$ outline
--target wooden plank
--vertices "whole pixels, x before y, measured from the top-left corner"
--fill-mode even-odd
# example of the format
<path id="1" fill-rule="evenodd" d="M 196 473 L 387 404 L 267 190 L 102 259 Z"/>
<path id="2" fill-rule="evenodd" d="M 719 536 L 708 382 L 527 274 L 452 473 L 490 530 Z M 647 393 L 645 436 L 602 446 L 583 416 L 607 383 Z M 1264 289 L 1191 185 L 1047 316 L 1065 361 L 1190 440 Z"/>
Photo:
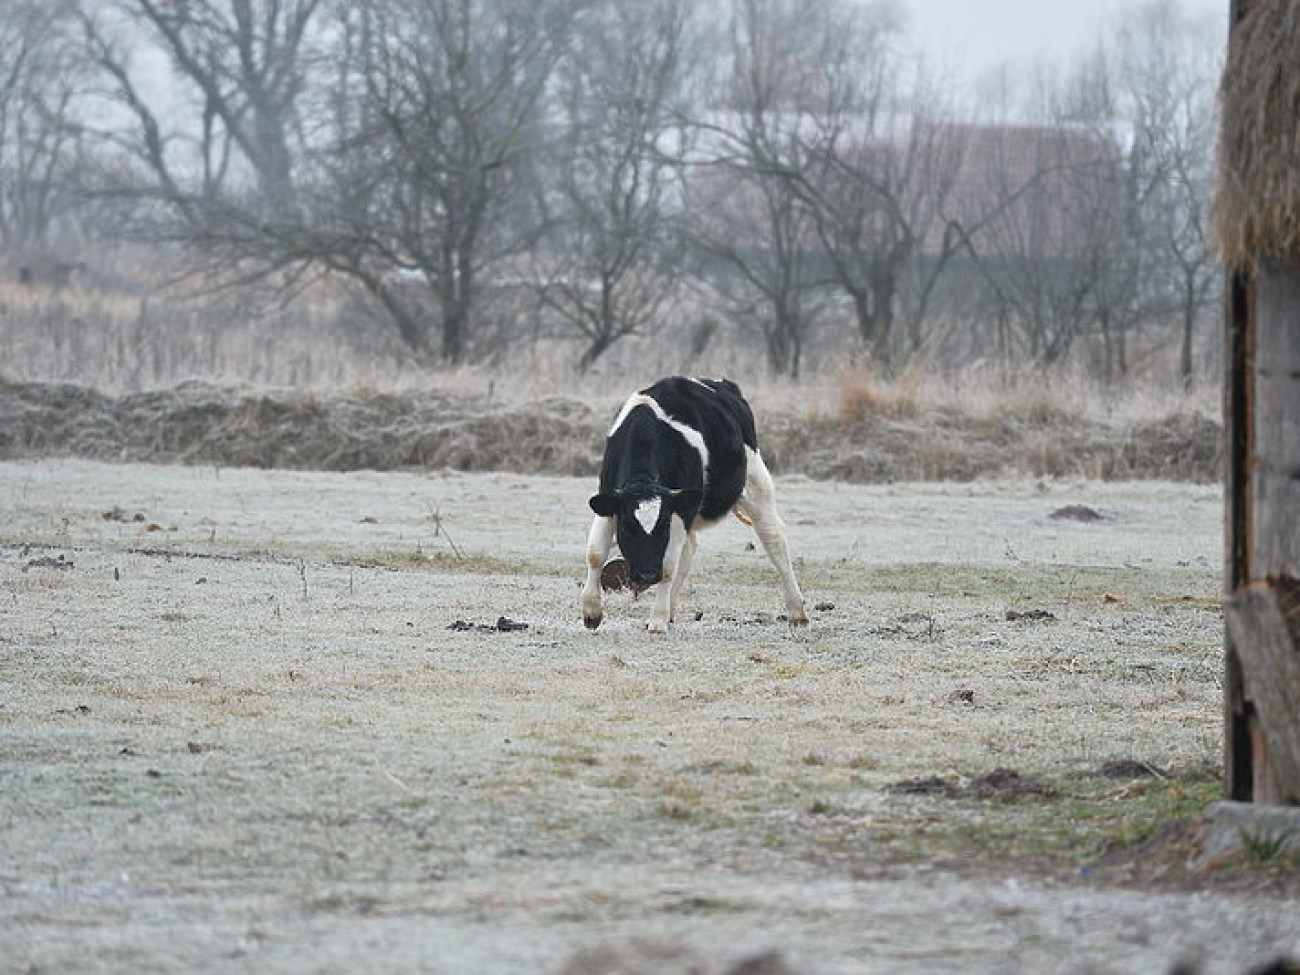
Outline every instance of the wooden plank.
<path id="1" fill-rule="evenodd" d="M 1229 599 L 1226 606 L 1227 629 L 1241 661 L 1245 693 L 1258 715 L 1258 728 L 1264 739 L 1256 745 L 1266 745 L 1267 755 L 1262 758 L 1268 770 L 1255 769 L 1254 801 L 1300 803 L 1300 659 L 1289 623 L 1272 585 L 1257 583 L 1240 590 Z M 1255 755 L 1255 762 L 1261 762 L 1261 755 Z"/>
<path id="2" fill-rule="evenodd" d="M 1226 369 L 1223 407 L 1227 461 L 1225 476 L 1225 574 L 1226 590 L 1229 595 L 1250 582 L 1250 428 L 1250 396 L 1252 369 L 1252 284 L 1248 268 L 1231 272 L 1226 283 L 1225 332 Z M 1225 795 L 1232 800 L 1250 802 L 1254 795 L 1254 749 L 1249 707 L 1245 695 L 1240 661 L 1230 633 L 1225 635 L 1224 726 Z"/>
<path id="3" fill-rule="evenodd" d="M 1257 715 L 1252 708 L 1248 716 L 1247 725 L 1250 737 L 1252 780 L 1252 803 L 1260 805 L 1281 805 L 1287 803 L 1286 793 L 1278 776 L 1274 770 L 1274 765 L 1269 750 L 1268 741 Z"/>
<path id="4" fill-rule="evenodd" d="M 1254 360 L 1253 282 L 1248 268 L 1228 275 L 1225 321 L 1226 374 L 1223 406 L 1227 462 L 1226 485 L 1227 522 L 1225 539 L 1227 572 L 1226 585 L 1229 593 L 1249 583 L 1251 564 L 1250 536 L 1252 395 Z"/>
<path id="5" fill-rule="evenodd" d="M 1255 276 L 1254 378 L 1251 399 L 1253 427 L 1250 435 L 1252 459 L 1251 532 L 1249 579 L 1258 580 L 1281 577 L 1300 578 L 1300 445 L 1300 267 L 1268 261 L 1260 265 Z"/>
<path id="6" fill-rule="evenodd" d="M 1256 752 L 1255 744 L 1257 723 L 1246 700 L 1240 659 L 1229 631 L 1225 635 L 1224 721 L 1225 725 L 1224 759 L 1225 763 L 1225 797 L 1234 801 L 1249 802 L 1254 798 L 1254 763 Z"/>

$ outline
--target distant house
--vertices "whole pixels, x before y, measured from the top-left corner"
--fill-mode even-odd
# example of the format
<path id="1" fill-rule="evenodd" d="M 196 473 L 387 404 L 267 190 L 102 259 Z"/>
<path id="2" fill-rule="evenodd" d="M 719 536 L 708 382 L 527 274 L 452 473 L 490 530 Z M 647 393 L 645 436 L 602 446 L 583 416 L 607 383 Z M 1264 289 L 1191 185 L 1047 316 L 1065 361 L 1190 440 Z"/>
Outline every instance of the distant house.
<path id="1" fill-rule="evenodd" d="M 974 250 L 994 258 L 1030 260 L 1067 260 L 1078 255 L 1083 237 L 1094 238 L 1098 225 L 1124 219 L 1124 149 L 1114 134 L 1081 127 L 1014 125 L 956 125 L 950 130 L 958 161 L 943 209 L 946 221 L 956 221 L 968 234 Z M 942 238 L 942 223 L 929 232 L 921 252 L 934 254 Z"/>

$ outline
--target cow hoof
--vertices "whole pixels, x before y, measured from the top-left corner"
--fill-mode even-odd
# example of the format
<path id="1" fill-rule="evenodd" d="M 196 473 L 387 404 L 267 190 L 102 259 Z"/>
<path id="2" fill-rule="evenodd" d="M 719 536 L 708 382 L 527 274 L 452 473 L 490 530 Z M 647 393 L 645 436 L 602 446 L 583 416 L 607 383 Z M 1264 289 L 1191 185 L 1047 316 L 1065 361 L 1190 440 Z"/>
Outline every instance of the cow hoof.
<path id="1" fill-rule="evenodd" d="M 788 622 L 791 627 L 796 627 L 807 626 L 809 623 L 809 619 L 806 614 L 802 613 L 795 615 L 790 615 L 788 618 Z"/>
<path id="2" fill-rule="evenodd" d="M 599 627 L 603 619 L 603 616 L 588 616 L 584 615 L 583 621 L 586 628 L 594 631 Z"/>
<path id="3" fill-rule="evenodd" d="M 662 634 L 666 633 L 668 629 L 668 622 L 661 620 L 652 620 L 648 621 L 646 627 L 647 631 L 651 633 Z"/>

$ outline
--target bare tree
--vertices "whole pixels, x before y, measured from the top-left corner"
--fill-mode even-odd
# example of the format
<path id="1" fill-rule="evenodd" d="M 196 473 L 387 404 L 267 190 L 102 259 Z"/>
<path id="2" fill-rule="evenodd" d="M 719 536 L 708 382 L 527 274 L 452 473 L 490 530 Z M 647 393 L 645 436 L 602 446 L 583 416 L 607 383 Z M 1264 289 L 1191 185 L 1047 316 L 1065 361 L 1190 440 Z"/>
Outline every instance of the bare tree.
<path id="1" fill-rule="evenodd" d="M 1216 130 L 1215 81 L 1220 72 L 1221 43 L 1211 41 L 1214 32 L 1182 13 L 1168 0 L 1148 0 L 1120 23 L 1114 38 L 1119 111 L 1132 130 L 1132 167 L 1140 211 L 1140 221 L 1153 300 L 1161 310 L 1169 309 L 1177 322 L 1179 338 L 1178 373 L 1184 385 L 1191 386 L 1195 376 L 1194 343 L 1196 327 L 1207 307 L 1215 306 L 1221 275 L 1208 239 L 1207 216 L 1214 176 L 1214 143 Z"/>
<path id="2" fill-rule="evenodd" d="M 907 85 L 902 66 L 887 54 L 886 36 L 878 36 L 871 45 L 845 56 L 838 68 L 844 79 L 818 115 L 813 139 L 803 149 L 809 164 L 796 178 L 796 188 L 809 207 L 834 285 L 850 297 L 858 331 L 877 368 L 889 373 L 894 366 L 899 318 L 907 321 L 911 350 L 918 352 L 924 341 L 923 327 L 934 291 L 946 267 L 961 246 L 960 237 L 947 226 L 945 213 L 961 160 L 961 132 L 943 115 L 943 101 L 922 73 Z"/>
<path id="3" fill-rule="evenodd" d="M 1105 76 L 1085 69 L 1065 78 L 1054 72 L 1040 74 L 1037 110 L 1025 121 L 1002 121 L 976 130 L 969 141 L 960 196 L 986 216 L 972 228 L 963 227 L 963 240 L 979 281 L 986 315 L 996 323 L 997 347 L 1004 364 L 1027 360 L 1048 367 L 1068 357 L 1080 338 L 1100 331 L 1108 352 L 1123 358 L 1123 339 L 1132 322 L 1139 270 L 1133 258 L 1138 249 L 1130 234 L 1132 227 L 1131 176 L 1110 108 L 1111 96 Z"/>
<path id="4" fill-rule="evenodd" d="M 712 127 L 722 137 L 724 162 L 751 189 L 753 214 L 764 214 L 762 232 L 747 235 L 763 246 L 712 250 L 740 269 L 775 311 L 768 339 L 800 340 L 807 323 L 798 313 L 811 296 L 840 292 L 848 298 L 858 333 L 879 368 L 892 368 L 900 318 L 906 321 L 913 349 L 924 343 L 923 326 L 937 285 L 949 261 L 961 248 L 961 235 L 945 229 L 945 204 L 961 159 L 960 145 L 938 88 L 919 63 L 914 66 L 898 50 L 900 24 L 889 4 L 828 3 L 814 7 L 763 0 L 739 0 L 733 37 L 735 48 L 731 112 Z"/>
<path id="5" fill-rule="evenodd" d="M 815 243 L 815 225 L 797 181 L 809 164 L 805 133 L 822 91 L 817 66 L 827 62 L 839 39 L 829 17 L 832 5 L 807 6 L 790 0 L 733 0 L 728 33 L 727 58 L 719 86 L 726 96 L 703 124 L 703 164 L 693 178 L 690 199 L 694 244 L 710 259 L 703 264 L 706 279 L 727 300 L 738 323 L 763 337 L 769 368 L 776 374 L 798 375 L 806 340 L 826 292 Z"/>
<path id="6" fill-rule="evenodd" d="M 117 103 L 126 108 L 135 125 L 107 133 L 150 176 L 148 185 L 121 188 L 165 202 L 182 221 L 175 234 L 226 283 L 269 279 L 290 287 L 318 272 L 341 275 L 368 293 L 411 351 L 459 363 L 470 353 L 474 304 L 484 267 L 529 243 L 528 167 L 540 139 L 539 107 L 576 0 L 355 0 L 114 0 L 111 8 L 85 20 L 86 39 Z M 192 115 L 180 122 L 148 97 L 139 47 L 141 35 L 173 65 Z"/>
<path id="7" fill-rule="evenodd" d="M 50 3 L 46 0 L 8 0 L 0 20 L 0 243 L 11 248 L 28 249 L 46 244 L 60 221 L 70 219 L 76 202 L 71 176 L 79 161 L 80 137 L 75 115 L 86 88 L 85 65 L 71 30 L 74 8 L 70 2 Z"/>
<path id="8" fill-rule="evenodd" d="M 534 183 L 527 171 L 541 138 L 539 107 L 575 6 L 569 2 L 536 3 L 531 0 L 363 0 L 355 75 L 345 84 L 360 91 L 363 102 L 352 131 L 340 131 L 334 153 L 322 164 L 312 230 L 302 256 L 353 278 L 383 304 L 407 345 L 417 352 L 431 351 L 428 320 L 410 283 L 420 282 L 434 298 L 439 357 L 459 363 L 469 356 L 480 277 L 484 269 L 529 246 L 535 231 L 517 216 L 531 206 L 523 190 Z"/>
<path id="9" fill-rule="evenodd" d="M 579 364 L 585 370 L 620 339 L 652 330 L 671 296 L 679 249 L 674 247 L 680 203 L 680 164 L 685 135 L 680 121 L 688 6 L 684 0 L 662 0 L 633 4 L 608 1 L 585 12 L 558 77 L 558 98 L 564 129 L 554 157 L 557 210 L 539 261 L 542 301 L 567 327 L 586 341 Z"/>
<path id="10" fill-rule="evenodd" d="M 798 377 L 809 332 L 825 304 L 825 289 L 817 288 L 821 278 L 812 248 L 815 237 L 808 213 L 785 179 L 756 178 L 722 169 L 696 174 L 688 201 L 692 216 L 692 244 L 705 256 L 697 271 L 723 300 L 740 329 L 757 333 L 762 341 L 768 367 L 773 374 Z"/>
<path id="11" fill-rule="evenodd" d="M 108 81 L 111 97 L 135 118 L 134 134 L 113 133 L 113 139 L 143 164 L 154 182 L 153 192 L 175 205 L 191 224 L 203 219 L 205 205 L 231 205 L 238 201 L 266 216 L 284 213 L 293 204 L 295 159 L 299 148 L 299 105 L 306 83 L 309 37 L 323 0 L 115 0 L 83 18 L 87 44 Z M 157 104 L 160 68 L 155 64 L 153 77 L 144 78 L 130 55 L 142 45 L 164 56 L 167 70 L 180 86 L 168 105 Z M 236 159 L 256 189 L 250 201 L 235 183 L 243 173 Z M 166 117 L 184 110 L 184 119 Z"/>
<path id="12" fill-rule="evenodd" d="M 1192 333 L 1218 282 L 1204 232 L 1212 159 L 1214 50 L 1205 32 L 1192 29 L 1165 0 L 1156 0 L 1126 16 L 1113 36 L 1078 64 L 1062 72 L 1040 71 L 1035 109 L 1025 113 L 1031 122 L 990 127 L 983 138 L 985 193 L 995 216 L 965 238 L 999 332 L 1002 355 L 1052 365 L 1067 358 L 1083 338 L 1099 353 L 1102 373 L 1107 379 L 1122 378 L 1134 367 L 1134 337 L 1149 336 L 1148 346 L 1170 345 L 1154 330 L 1178 321 L 1179 370 L 1186 383 L 1193 374 Z"/>

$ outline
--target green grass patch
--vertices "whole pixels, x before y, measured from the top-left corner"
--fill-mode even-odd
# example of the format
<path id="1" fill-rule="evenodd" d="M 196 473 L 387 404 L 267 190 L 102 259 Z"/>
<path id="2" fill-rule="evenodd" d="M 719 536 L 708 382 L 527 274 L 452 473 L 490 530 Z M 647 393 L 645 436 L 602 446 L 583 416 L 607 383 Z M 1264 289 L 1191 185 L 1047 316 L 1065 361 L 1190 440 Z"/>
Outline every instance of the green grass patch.
<path id="1" fill-rule="evenodd" d="M 905 856 L 923 859 L 1033 860 L 1078 865 L 1111 851 L 1129 848 L 1152 836 L 1165 822 L 1199 816 L 1210 803 L 1222 797 L 1221 784 L 1197 771 L 1123 783 L 1091 777 L 1066 778 L 1051 783 L 1051 794 L 1022 795 L 1012 798 L 955 799 L 926 797 L 922 824 L 913 830 L 896 825 L 879 838 Z"/>
<path id="2" fill-rule="evenodd" d="M 1005 602 L 1024 599 L 1101 601 L 1111 596 L 1120 605 L 1163 603 L 1201 609 L 1216 604 L 1219 598 L 1210 575 L 1194 570 L 1154 570 L 1144 567 L 1081 566 L 1039 562 L 1013 562 L 1006 565 L 979 565 L 925 562 L 898 563 L 885 566 L 862 566 L 847 561 L 819 566 L 818 590 L 847 590 L 857 592 L 908 593 L 919 597 L 996 599 Z"/>

